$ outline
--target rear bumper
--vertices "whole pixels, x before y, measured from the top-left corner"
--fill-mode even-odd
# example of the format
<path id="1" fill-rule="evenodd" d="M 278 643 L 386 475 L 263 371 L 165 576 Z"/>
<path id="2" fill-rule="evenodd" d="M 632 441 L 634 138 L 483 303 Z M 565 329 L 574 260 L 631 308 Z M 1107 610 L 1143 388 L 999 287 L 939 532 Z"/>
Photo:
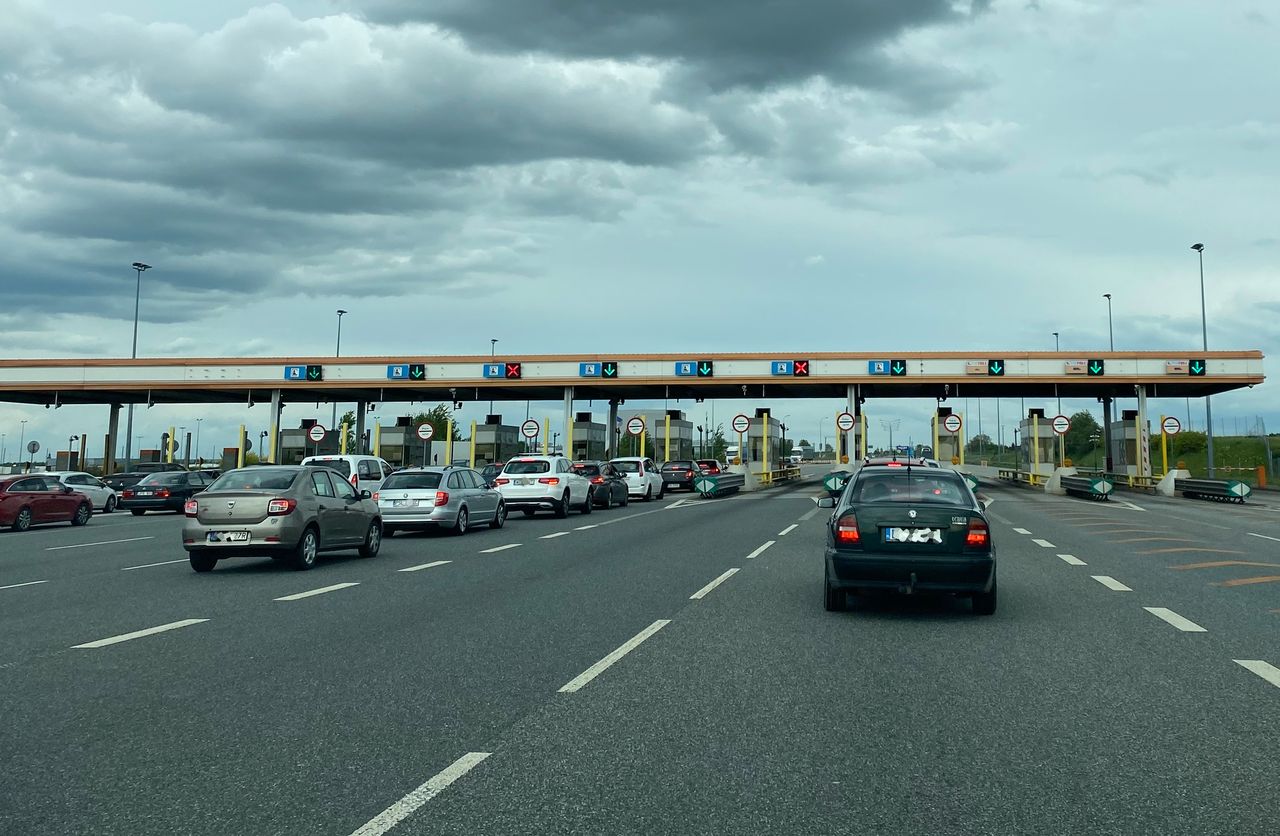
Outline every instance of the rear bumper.
<path id="1" fill-rule="evenodd" d="M 124 510 L 184 511 L 185 498 L 159 498 L 158 499 L 144 498 L 135 498 L 127 499 L 117 498 L 117 508 Z"/>
<path id="2" fill-rule="evenodd" d="M 380 507 L 379 511 L 383 521 L 384 529 L 403 528 L 427 528 L 433 526 L 448 524 L 452 525 L 456 518 L 457 510 L 448 510 L 446 505 L 440 508 L 422 509 L 400 509 L 385 507 Z"/>
<path id="3" fill-rule="evenodd" d="M 508 509 L 518 509 L 522 510 L 533 509 L 538 509 L 551 510 L 558 506 L 560 502 L 560 496 L 553 497 L 545 496 L 543 497 L 504 497 L 504 503 Z"/>
<path id="4" fill-rule="evenodd" d="M 996 562 L 994 555 L 956 556 L 952 555 L 899 557 L 871 554 L 853 554 L 836 551 L 828 547 L 825 553 L 827 576 L 833 587 L 847 589 L 858 588 L 911 589 L 919 591 L 968 592 L 985 592 L 990 590 L 995 582 Z"/>

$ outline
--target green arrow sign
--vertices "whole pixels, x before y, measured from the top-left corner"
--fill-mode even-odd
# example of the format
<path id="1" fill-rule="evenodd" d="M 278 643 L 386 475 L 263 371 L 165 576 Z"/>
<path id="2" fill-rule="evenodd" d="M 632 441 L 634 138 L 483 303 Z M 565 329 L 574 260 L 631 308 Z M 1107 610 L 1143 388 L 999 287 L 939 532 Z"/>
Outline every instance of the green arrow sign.
<path id="1" fill-rule="evenodd" d="M 706 477 L 699 477 L 694 484 L 696 490 L 702 493 L 708 493 L 714 491 L 716 488 L 716 483 L 714 479 Z"/>
<path id="2" fill-rule="evenodd" d="M 697 365 L 697 376 L 702 377 L 713 377 L 713 361 L 703 360 Z"/>
<path id="3" fill-rule="evenodd" d="M 1005 365 L 1002 360 L 994 359 L 988 361 L 988 376 L 1004 376 Z"/>
<path id="4" fill-rule="evenodd" d="M 1189 363 L 1190 376 L 1205 376 L 1206 368 L 1204 361 L 1198 359 L 1192 359 Z"/>
<path id="5" fill-rule="evenodd" d="M 832 473 L 825 477 L 823 483 L 825 489 L 829 492 L 841 490 L 846 482 L 846 476 L 838 473 Z"/>
<path id="6" fill-rule="evenodd" d="M 425 364 L 411 364 L 410 367 L 409 374 L 412 379 L 423 379 L 425 376 Z"/>
<path id="7" fill-rule="evenodd" d="M 602 363 L 602 376 L 606 378 L 616 378 L 618 375 L 618 370 L 617 363 L 612 361 L 606 361 Z"/>
<path id="8" fill-rule="evenodd" d="M 308 380 L 315 381 L 319 381 L 323 379 L 323 369 L 321 365 L 308 365 L 306 368 L 306 375 Z"/>
<path id="9" fill-rule="evenodd" d="M 1101 359 L 1091 359 L 1088 364 L 1087 371 L 1089 376 L 1104 376 L 1105 372 L 1105 361 Z"/>
<path id="10" fill-rule="evenodd" d="M 906 376 L 906 366 L 901 360 L 894 360 L 891 366 L 891 376 Z"/>

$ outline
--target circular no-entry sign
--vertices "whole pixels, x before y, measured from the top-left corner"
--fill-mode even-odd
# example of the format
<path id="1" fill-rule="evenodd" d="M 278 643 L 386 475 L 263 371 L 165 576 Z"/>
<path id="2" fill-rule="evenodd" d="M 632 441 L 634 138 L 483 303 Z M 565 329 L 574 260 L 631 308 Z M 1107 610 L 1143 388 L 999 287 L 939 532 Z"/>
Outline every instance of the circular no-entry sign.
<path id="1" fill-rule="evenodd" d="M 642 434 L 645 430 L 645 423 L 643 418 L 639 416 L 634 416 L 627 421 L 626 429 L 629 435 L 638 436 Z"/>
<path id="2" fill-rule="evenodd" d="M 836 419 L 836 425 L 838 429 L 844 432 L 848 432 L 853 430 L 856 424 L 856 418 L 851 412 L 841 412 Z"/>
<path id="3" fill-rule="evenodd" d="M 1052 420 L 1052 428 L 1055 433 L 1059 435 L 1065 435 L 1069 430 L 1071 425 L 1068 417 L 1063 415 L 1057 415 Z"/>
<path id="4" fill-rule="evenodd" d="M 521 433 L 525 438 L 530 439 L 537 437 L 540 432 L 540 425 L 535 419 L 527 419 L 521 426 Z"/>
<path id="5" fill-rule="evenodd" d="M 1167 435 L 1177 435 L 1181 430 L 1181 425 L 1179 420 L 1173 416 L 1168 416 L 1163 419 L 1162 424 L 1162 431 Z"/>
<path id="6" fill-rule="evenodd" d="M 963 423 L 961 417 L 957 414 L 952 413 L 943 418 L 942 426 L 948 433 L 955 434 L 960 432 Z"/>
<path id="7" fill-rule="evenodd" d="M 423 441 L 430 440 L 434 435 L 434 428 L 432 424 L 425 422 L 418 425 L 416 429 L 416 434 L 419 439 Z"/>
<path id="8" fill-rule="evenodd" d="M 743 414 L 738 414 L 733 418 L 731 426 L 734 432 L 741 434 L 747 432 L 750 426 L 750 421 L 749 417 Z"/>
<path id="9" fill-rule="evenodd" d="M 35 440 L 31 440 L 27 445 L 27 451 L 33 455 L 39 451 L 41 447 L 40 443 Z"/>
<path id="10" fill-rule="evenodd" d="M 324 440 L 326 433 L 326 428 L 319 424 L 314 424 L 308 431 L 307 435 L 310 440 L 315 443 L 319 443 Z"/>

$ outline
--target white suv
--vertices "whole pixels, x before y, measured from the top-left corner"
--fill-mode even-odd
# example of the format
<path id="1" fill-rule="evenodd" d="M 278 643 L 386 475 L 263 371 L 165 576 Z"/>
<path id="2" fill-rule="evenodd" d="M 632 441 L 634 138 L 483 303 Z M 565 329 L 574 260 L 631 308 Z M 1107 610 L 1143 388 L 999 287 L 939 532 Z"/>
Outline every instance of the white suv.
<path id="1" fill-rule="evenodd" d="M 521 456 L 510 459 L 495 482 L 506 506 L 511 511 L 520 510 L 527 516 L 532 516 L 538 510 L 552 510 L 557 517 L 566 517 L 571 506 L 584 514 L 592 513 L 592 484 L 589 479 L 573 471 L 570 460 L 562 456 Z"/>
<path id="2" fill-rule="evenodd" d="M 665 495 L 664 482 L 660 469 L 651 458 L 641 457 L 622 457 L 613 459 L 609 462 L 626 477 L 629 497 L 639 497 L 646 501 L 655 498 L 661 500 Z"/>
<path id="3" fill-rule="evenodd" d="M 301 465 L 311 467 L 327 467 L 339 473 L 358 493 L 367 490 L 372 494 L 379 490 L 383 482 L 392 472 L 391 466 L 380 458 L 368 455 L 346 454 L 309 456 L 302 460 Z"/>

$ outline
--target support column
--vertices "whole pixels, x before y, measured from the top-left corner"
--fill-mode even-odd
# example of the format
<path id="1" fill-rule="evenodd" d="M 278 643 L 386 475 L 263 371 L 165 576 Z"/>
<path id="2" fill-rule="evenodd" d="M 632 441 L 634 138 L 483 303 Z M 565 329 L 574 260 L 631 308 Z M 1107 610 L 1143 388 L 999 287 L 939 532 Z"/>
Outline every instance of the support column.
<path id="1" fill-rule="evenodd" d="M 573 409 L 574 391 L 572 386 L 566 386 L 564 392 L 564 428 L 565 438 L 563 448 L 563 453 L 566 458 L 573 459 L 573 428 L 574 418 Z"/>
<path id="2" fill-rule="evenodd" d="M 865 439 L 865 429 L 860 436 L 858 430 L 862 426 L 860 388 L 858 384 L 848 384 L 846 392 L 846 411 L 855 416 L 855 429 L 848 432 L 841 432 L 842 442 L 837 444 L 837 463 L 850 463 L 860 458 L 859 438 Z"/>
<path id="3" fill-rule="evenodd" d="M 361 401 L 356 403 L 356 427 L 355 431 L 356 445 L 356 453 L 364 454 L 368 453 L 364 440 L 367 406 L 366 402 Z"/>
<path id="4" fill-rule="evenodd" d="M 270 448 L 267 459 L 271 463 L 279 463 L 280 459 L 279 454 L 282 405 L 282 393 L 280 389 L 273 389 L 271 397 L 269 432 L 269 440 Z"/>
<path id="5" fill-rule="evenodd" d="M 121 404 L 111 404 L 109 411 L 108 428 L 103 467 L 104 475 L 117 472 L 116 450 L 118 442 L 119 421 Z"/>
<path id="6" fill-rule="evenodd" d="M 1112 411 L 1112 399 L 1105 396 L 1102 400 L 1103 406 L 1103 418 L 1102 439 L 1104 454 L 1104 471 L 1108 473 L 1114 472 L 1114 466 L 1112 454 L 1111 435 Z"/>
<path id="7" fill-rule="evenodd" d="M 1152 465 L 1150 453 L 1150 439 L 1147 415 L 1147 394 L 1145 385 L 1135 385 L 1137 397 L 1137 430 L 1136 434 L 1137 456 L 1137 475 L 1144 478 L 1152 476 Z"/>
<path id="8" fill-rule="evenodd" d="M 606 458 L 614 458 L 618 456 L 618 452 L 617 448 L 619 435 L 617 431 L 618 409 L 619 405 L 617 399 L 610 399 L 607 426 Z"/>

